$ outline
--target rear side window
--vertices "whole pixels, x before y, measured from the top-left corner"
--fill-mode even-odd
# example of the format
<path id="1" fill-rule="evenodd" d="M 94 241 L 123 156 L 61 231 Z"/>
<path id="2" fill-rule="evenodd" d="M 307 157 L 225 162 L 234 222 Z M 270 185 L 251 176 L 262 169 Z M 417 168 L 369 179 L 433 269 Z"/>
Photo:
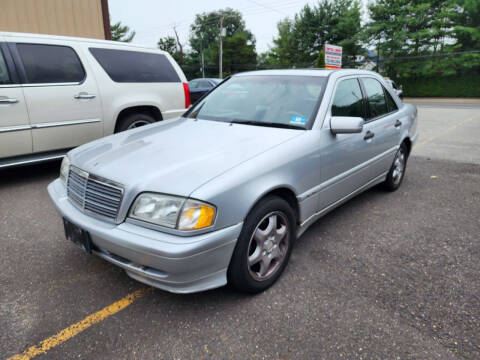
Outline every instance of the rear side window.
<path id="1" fill-rule="evenodd" d="M 191 89 L 195 89 L 199 87 L 199 82 L 196 80 L 192 80 L 194 81 L 190 81 L 189 84 L 189 88 Z"/>
<path id="2" fill-rule="evenodd" d="M 6 62 L 3 56 L 2 51 L 0 48 L 0 85 L 10 84 L 12 82 L 11 81 L 6 64 Z"/>
<path id="3" fill-rule="evenodd" d="M 359 83 L 357 79 L 349 79 L 343 80 L 338 84 L 335 94 L 331 112 L 332 112 L 332 116 L 339 116 L 364 117 L 363 98 Z"/>
<path id="4" fill-rule="evenodd" d="M 17 43 L 16 45 L 24 66 L 27 75 L 28 83 L 77 83 L 83 81 L 85 77 L 85 72 L 80 60 L 75 52 L 72 48 L 65 46 L 38 44 L 29 44 Z"/>
<path id="5" fill-rule="evenodd" d="M 389 92 L 385 89 L 385 93 L 387 101 L 388 111 L 391 112 L 392 112 L 398 109 L 398 108 L 395 102 Z"/>
<path id="6" fill-rule="evenodd" d="M 371 78 L 364 78 L 362 79 L 366 93 L 369 110 L 370 115 L 369 118 L 374 118 L 386 114 L 388 110 L 383 88 L 379 81 L 375 79 Z"/>
<path id="7" fill-rule="evenodd" d="M 199 88 L 204 88 L 208 89 L 212 87 L 214 87 L 206 80 L 203 80 L 199 81 Z"/>
<path id="8" fill-rule="evenodd" d="M 113 81 L 123 83 L 177 82 L 181 80 L 172 65 L 165 55 L 135 51 L 129 51 L 112 49 L 98 48 L 90 48 L 89 50 Z"/>

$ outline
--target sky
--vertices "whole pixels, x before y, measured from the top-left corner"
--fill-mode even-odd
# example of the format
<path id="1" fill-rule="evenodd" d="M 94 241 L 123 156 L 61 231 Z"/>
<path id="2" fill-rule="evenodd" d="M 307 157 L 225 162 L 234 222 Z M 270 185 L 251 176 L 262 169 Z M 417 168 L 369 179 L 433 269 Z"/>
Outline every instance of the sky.
<path id="1" fill-rule="evenodd" d="M 200 0 L 109 0 L 109 7 L 111 24 L 121 21 L 123 25 L 127 25 L 136 31 L 136 35 L 132 43 L 140 44 L 155 47 L 159 38 L 170 35 L 174 36 L 173 26 L 176 26 L 182 44 L 188 45 L 190 26 L 197 13 L 208 12 L 229 7 L 238 10 L 242 13 L 246 26 L 255 35 L 257 53 L 267 51 L 272 44 L 272 40 L 277 34 L 277 23 L 287 17 L 293 18 L 294 14 L 302 9 L 308 2 L 311 6 L 318 1 L 311 0 Z"/>

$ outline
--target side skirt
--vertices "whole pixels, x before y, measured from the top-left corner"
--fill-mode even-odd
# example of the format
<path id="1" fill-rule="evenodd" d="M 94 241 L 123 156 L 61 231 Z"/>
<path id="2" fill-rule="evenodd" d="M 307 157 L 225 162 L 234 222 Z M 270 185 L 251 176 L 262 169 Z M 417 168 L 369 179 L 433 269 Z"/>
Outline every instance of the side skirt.
<path id="1" fill-rule="evenodd" d="M 69 149 L 64 149 L 66 150 L 62 150 L 46 152 L 41 153 L 31 154 L 0 159 L 0 169 L 9 167 L 26 165 L 43 162 L 50 161 L 63 158 L 65 156 Z"/>
<path id="2" fill-rule="evenodd" d="M 347 201 L 359 194 L 380 183 L 385 181 L 388 172 L 385 172 L 373 179 L 353 192 L 349 194 L 337 201 L 329 205 L 311 216 L 301 224 L 299 226 L 297 230 L 297 238 L 301 236 L 307 229 L 319 219 L 326 214 Z"/>

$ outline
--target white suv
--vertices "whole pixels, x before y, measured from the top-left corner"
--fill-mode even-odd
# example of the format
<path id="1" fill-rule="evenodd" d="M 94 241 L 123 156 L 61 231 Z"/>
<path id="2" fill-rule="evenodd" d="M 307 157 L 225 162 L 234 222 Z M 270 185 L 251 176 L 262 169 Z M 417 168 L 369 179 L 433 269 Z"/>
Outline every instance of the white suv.
<path id="1" fill-rule="evenodd" d="M 9 166 L 53 159 L 62 157 L 68 149 L 110 134 L 154 122 L 180 116 L 190 104 L 190 95 L 186 78 L 180 67 L 168 53 L 155 49 L 108 41 L 40 35 L 0 32 L 0 168 Z"/>

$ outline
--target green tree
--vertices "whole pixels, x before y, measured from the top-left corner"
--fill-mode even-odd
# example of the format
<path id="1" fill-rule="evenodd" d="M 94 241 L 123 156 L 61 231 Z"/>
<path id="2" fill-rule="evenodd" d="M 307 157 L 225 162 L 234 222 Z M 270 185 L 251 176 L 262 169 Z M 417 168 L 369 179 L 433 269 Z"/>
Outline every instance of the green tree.
<path id="1" fill-rule="evenodd" d="M 251 32 L 246 28 L 245 23 L 240 12 L 229 8 L 228 8 L 201 14 L 197 14 L 195 20 L 190 29 L 190 37 L 189 42 L 191 51 L 188 57 L 189 61 L 197 66 L 201 65 L 201 55 L 202 51 L 204 55 L 204 60 L 207 67 L 214 64 L 218 66 L 219 50 L 220 23 L 223 17 L 223 26 L 226 30 L 226 35 L 223 39 L 223 63 L 227 73 L 241 70 L 249 64 L 256 64 L 255 38 Z"/>
<path id="2" fill-rule="evenodd" d="M 314 6 L 306 5 L 300 12 L 296 14 L 293 20 L 285 19 L 278 24 L 278 37 L 273 41 L 274 45 L 270 53 L 273 62 L 283 64 L 296 64 L 300 66 L 315 66 L 325 43 L 336 44 L 344 47 L 343 52 L 344 62 L 349 62 L 362 53 L 361 40 L 361 15 L 359 1 L 337 0 L 325 0 Z"/>
<path id="3" fill-rule="evenodd" d="M 475 46 L 474 42 L 476 37 L 475 26 L 479 22 L 475 17 L 475 6 L 471 6 L 469 13 L 464 6 L 469 6 L 476 2 L 478 8 L 479 0 L 378 0 L 374 3 L 369 4 L 368 9 L 371 21 L 367 24 L 365 34 L 370 44 L 375 46 L 380 64 L 380 71 L 394 78 L 421 77 L 453 75 L 478 65 L 478 54 L 457 54 L 449 57 L 449 53 L 461 50 L 463 46 L 469 47 Z"/>
<path id="4" fill-rule="evenodd" d="M 252 43 L 244 32 L 239 32 L 230 37 L 225 37 L 223 43 L 223 67 L 225 76 L 238 72 L 248 70 L 253 70 L 256 68 L 257 56 L 255 50 L 255 43 Z M 212 46 L 214 50 L 214 58 L 217 66 L 219 62 L 219 47 L 217 43 Z"/>
<path id="5" fill-rule="evenodd" d="M 131 42 L 136 34 L 134 30 L 130 31 L 130 28 L 127 26 L 122 26 L 120 21 L 110 26 L 111 32 L 111 36 L 113 41 L 127 42 Z"/>
<path id="6" fill-rule="evenodd" d="M 316 67 L 319 68 L 325 68 L 325 55 L 324 50 L 321 50 L 318 55 L 317 60 Z"/>
<path id="7" fill-rule="evenodd" d="M 165 36 L 167 37 L 160 38 L 158 41 L 157 45 L 159 49 L 167 52 L 173 56 L 177 51 L 177 44 L 175 39 L 171 36 Z"/>
<path id="8" fill-rule="evenodd" d="M 278 37 L 273 40 L 273 46 L 271 50 L 266 54 L 266 58 L 270 63 L 284 65 L 292 64 L 291 63 L 296 61 L 297 53 L 296 48 L 297 44 L 293 33 L 293 29 L 294 25 L 293 21 L 287 18 L 281 21 L 277 24 Z"/>
<path id="9" fill-rule="evenodd" d="M 161 50 L 168 52 L 175 60 L 175 61 L 181 65 L 184 63 L 184 57 L 178 45 L 176 38 L 175 38 L 171 36 L 165 36 L 167 37 L 160 38 L 157 43 L 157 47 Z"/>
<path id="10" fill-rule="evenodd" d="M 454 33 L 458 43 L 458 48 L 462 50 L 480 50 L 480 0 L 457 0 L 456 3 L 461 10 L 455 13 L 454 21 L 455 25 L 454 29 Z"/>

